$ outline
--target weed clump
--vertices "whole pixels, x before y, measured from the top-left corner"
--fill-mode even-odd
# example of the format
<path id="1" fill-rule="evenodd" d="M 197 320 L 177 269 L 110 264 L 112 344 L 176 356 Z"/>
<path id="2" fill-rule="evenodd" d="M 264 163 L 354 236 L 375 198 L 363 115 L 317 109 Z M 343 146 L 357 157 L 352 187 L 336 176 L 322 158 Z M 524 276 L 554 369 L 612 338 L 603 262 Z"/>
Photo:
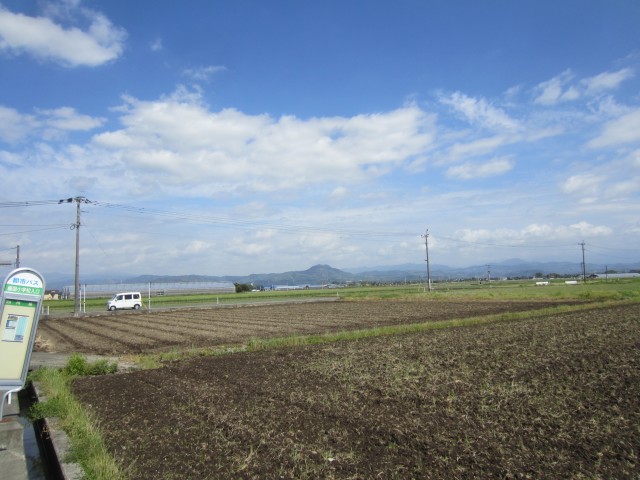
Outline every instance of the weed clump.
<path id="1" fill-rule="evenodd" d="M 66 365 L 63 370 L 65 374 L 73 377 L 74 376 L 102 375 L 116 373 L 118 368 L 117 363 L 109 361 L 105 359 L 101 359 L 94 362 L 89 362 L 84 356 L 77 354 L 73 354 L 68 360 Z"/>

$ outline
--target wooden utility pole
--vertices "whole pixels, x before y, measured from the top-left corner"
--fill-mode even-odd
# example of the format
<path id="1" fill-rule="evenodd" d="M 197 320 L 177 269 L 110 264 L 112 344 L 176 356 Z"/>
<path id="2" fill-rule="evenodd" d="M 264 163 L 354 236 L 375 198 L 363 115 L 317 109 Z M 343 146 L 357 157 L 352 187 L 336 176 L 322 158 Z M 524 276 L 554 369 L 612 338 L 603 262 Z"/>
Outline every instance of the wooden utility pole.
<path id="1" fill-rule="evenodd" d="M 585 242 L 583 241 L 578 245 L 581 245 L 582 251 L 582 269 L 583 283 L 587 284 L 586 283 L 586 272 L 585 253 Z"/>
<path id="2" fill-rule="evenodd" d="M 428 240 L 429 235 L 428 230 L 427 228 L 426 231 L 424 235 L 421 236 L 425 239 L 426 256 L 427 268 L 427 278 L 428 290 L 430 291 L 432 290 L 430 272 L 430 261 L 429 257 Z"/>
<path id="3" fill-rule="evenodd" d="M 90 203 L 90 201 L 84 197 L 80 196 L 61 200 L 57 203 L 69 203 L 76 202 L 76 223 L 72 225 L 72 229 L 75 229 L 76 233 L 75 254 L 75 270 L 74 293 L 74 316 L 79 316 L 80 312 L 80 299 L 79 276 L 79 253 L 80 231 L 81 222 L 80 218 L 81 214 L 81 209 L 80 207 L 81 203 Z"/>

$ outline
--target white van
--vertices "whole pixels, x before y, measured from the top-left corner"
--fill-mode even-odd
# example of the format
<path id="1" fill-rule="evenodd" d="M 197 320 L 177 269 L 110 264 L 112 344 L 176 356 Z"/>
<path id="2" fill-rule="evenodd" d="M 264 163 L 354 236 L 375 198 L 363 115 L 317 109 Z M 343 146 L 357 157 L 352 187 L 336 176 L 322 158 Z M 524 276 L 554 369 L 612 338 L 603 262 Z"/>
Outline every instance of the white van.
<path id="1" fill-rule="evenodd" d="M 142 305 L 142 298 L 140 292 L 127 292 L 123 293 L 116 293 L 113 298 L 108 301 L 107 305 L 107 309 L 111 311 L 118 309 L 140 309 Z"/>

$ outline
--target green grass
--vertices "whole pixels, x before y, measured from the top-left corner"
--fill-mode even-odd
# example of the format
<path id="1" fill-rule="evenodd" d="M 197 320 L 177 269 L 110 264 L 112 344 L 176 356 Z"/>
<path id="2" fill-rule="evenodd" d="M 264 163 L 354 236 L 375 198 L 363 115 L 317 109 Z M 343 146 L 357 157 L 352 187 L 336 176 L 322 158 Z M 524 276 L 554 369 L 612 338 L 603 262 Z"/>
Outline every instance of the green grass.
<path id="1" fill-rule="evenodd" d="M 151 297 L 151 310 L 155 309 L 240 304 L 244 303 L 289 301 L 296 300 L 309 300 L 326 297 L 335 297 L 337 294 L 336 290 L 300 290 L 298 291 L 280 291 L 258 292 L 211 294 L 188 294 Z M 46 300 L 44 304 L 44 310 L 52 315 L 72 314 L 74 310 L 74 300 Z M 95 312 L 106 312 L 106 305 L 109 297 L 93 298 L 87 299 L 80 307 L 88 313 Z M 143 310 L 147 310 L 149 306 L 147 293 L 142 292 Z"/>
<path id="2" fill-rule="evenodd" d="M 532 299 L 559 299 L 618 300 L 628 298 L 640 298 L 640 279 L 626 279 L 606 281 L 602 280 L 590 281 L 586 284 L 566 285 L 564 279 L 550 280 L 550 286 L 536 286 L 534 280 L 494 281 L 490 283 L 466 282 L 457 282 L 435 283 L 431 292 L 427 291 L 424 284 L 414 284 L 383 286 L 350 287 L 333 289 L 250 292 L 242 293 L 181 295 L 151 297 L 151 309 L 227 305 L 260 302 L 271 302 L 320 299 L 330 297 L 338 297 L 343 300 L 422 299 L 426 297 L 434 299 L 505 300 Z M 45 311 L 53 315 L 73 313 L 74 305 L 73 300 L 50 300 L 44 302 Z M 86 306 L 87 312 L 106 311 L 106 298 L 87 299 Z M 143 291 L 143 309 L 148 309 L 148 298 Z"/>
<path id="3" fill-rule="evenodd" d="M 31 420 L 43 418 L 58 418 L 59 427 L 63 429 L 71 441 L 69 456 L 63 461 L 79 463 L 83 469 L 87 480 L 118 480 L 128 478 L 107 450 L 95 421 L 71 393 L 70 387 L 72 380 L 79 375 L 108 373 L 114 371 L 114 367 L 108 363 L 100 362 L 89 363 L 83 357 L 74 355 L 63 369 L 41 368 L 31 373 L 29 379 L 38 383 L 42 396 L 41 401 L 33 405 L 29 413 Z"/>

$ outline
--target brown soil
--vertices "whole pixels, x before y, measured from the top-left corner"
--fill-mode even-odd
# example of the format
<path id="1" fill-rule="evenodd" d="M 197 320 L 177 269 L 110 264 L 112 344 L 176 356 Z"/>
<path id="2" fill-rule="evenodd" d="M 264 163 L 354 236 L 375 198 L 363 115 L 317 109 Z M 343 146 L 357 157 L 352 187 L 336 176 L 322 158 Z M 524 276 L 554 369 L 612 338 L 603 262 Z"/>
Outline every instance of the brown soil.
<path id="1" fill-rule="evenodd" d="M 637 304 L 486 325 L 315 346 L 193 359 L 154 370 L 80 379 L 73 383 L 73 392 L 98 419 L 110 450 L 134 479 L 303 478 L 636 478 L 640 475 L 640 324 Z M 388 322 L 394 317 L 380 304 L 380 316 Z M 315 305 L 325 312 L 343 305 Z M 441 317 L 437 315 L 419 314 L 419 319 Z M 261 309 L 268 324 L 270 310 Z M 347 305 L 357 313 L 361 305 Z M 347 314 L 339 320 L 350 324 Z M 256 321 L 257 310 L 248 314 Z M 392 308 L 409 308 L 404 303 Z"/>
<path id="2" fill-rule="evenodd" d="M 226 308 L 186 309 L 171 311 L 134 313 L 120 312 L 95 316 L 40 319 L 36 350 L 54 352 L 73 352 L 110 355 L 146 353 L 170 350 L 175 347 L 203 347 L 239 343 L 254 337 L 262 338 L 295 334 L 316 334 L 381 326 L 436 321 L 506 312 L 524 311 L 573 302 L 495 301 L 478 302 L 420 301 L 367 301 L 363 302 L 330 302 Z"/>

